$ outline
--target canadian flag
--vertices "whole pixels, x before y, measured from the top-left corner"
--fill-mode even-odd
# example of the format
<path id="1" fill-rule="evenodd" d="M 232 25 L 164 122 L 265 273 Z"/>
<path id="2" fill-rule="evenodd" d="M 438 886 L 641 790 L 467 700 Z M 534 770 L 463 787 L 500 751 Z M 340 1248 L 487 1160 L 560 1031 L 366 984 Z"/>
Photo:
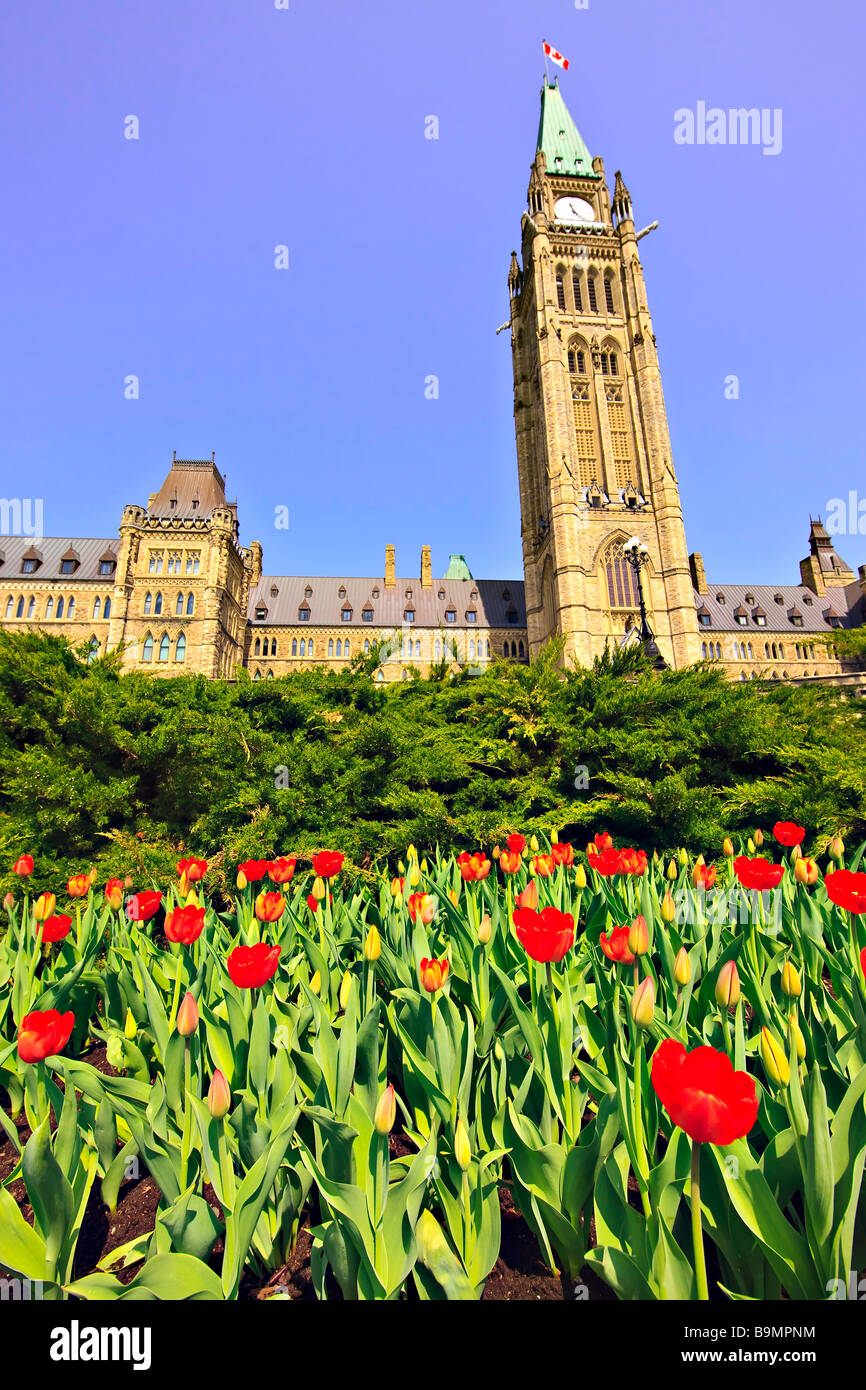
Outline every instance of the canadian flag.
<path id="1" fill-rule="evenodd" d="M 569 60 L 564 57 L 561 53 L 553 48 L 548 42 L 543 42 L 543 47 L 545 55 L 562 68 L 567 71 L 569 67 Z"/>

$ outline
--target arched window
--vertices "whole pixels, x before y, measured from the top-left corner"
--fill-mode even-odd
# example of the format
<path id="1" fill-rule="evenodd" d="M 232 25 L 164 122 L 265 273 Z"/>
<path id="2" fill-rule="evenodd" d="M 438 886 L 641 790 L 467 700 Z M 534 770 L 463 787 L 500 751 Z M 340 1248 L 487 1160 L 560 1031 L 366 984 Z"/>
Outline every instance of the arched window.
<path id="1" fill-rule="evenodd" d="M 261 680 L 261 672 L 257 669 L 253 678 L 255 682 Z"/>
<path id="2" fill-rule="evenodd" d="M 701 646 L 702 656 L 704 659 L 708 659 L 708 650 L 706 642 L 702 642 Z"/>
<path id="3" fill-rule="evenodd" d="M 575 311 L 578 313 L 583 313 L 583 306 L 579 273 L 574 272 L 572 278 L 572 285 Z"/>
<path id="4" fill-rule="evenodd" d="M 566 311 L 566 301 L 563 277 L 562 273 L 558 273 L 556 279 L 557 304 L 560 311 Z"/>
<path id="5" fill-rule="evenodd" d="M 524 653 L 524 645 L 522 639 L 519 643 L 519 657 L 523 659 Z"/>
<path id="6" fill-rule="evenodd" d="M 341 639 L 337 639 L 336 648 L 336 656 L 341 658 L 342 652 L 342 643 Z"/>
<path id="7" fill-rule="evenodd" d="M 597 313 L 598 309 L 596 289 L 596 283 L 594 275 L 587 276 L 587 287 L 590 310 L 593 313 Z"/>
<path id="8" fill-rule="evenodd" d="M 52 618 L 54 606 L 54 600 L 53 596 L 49 596 L 46 606 L 45 618 L 48 620 Z M 7 617 L 10 616 L 9 605 L 7 605 Z M 8 603 L 11 605 L 11 598 Z"/>
<path id="9" fill-rule="evenodd" d="M 186 646 L 186 639 L 184 633 L 181 632 L 177 638 L 176 645 L 175 658 L 176 662 L 181 663 L 185 662 Z"/>
<path id="10" fill-rule="evenodd" d="M 440 639 L 437 637 L 435 641 L 435 661 L 441 659 L 441 650 Z"/>
<path id="11" fill-rule="evenodd" d="M 474 639 L 471 639 L 469 645 L 469 655 L 470 659 L 474 659 L 475 655 L 475 644 Z"/>
<path id="12" fill-rule="evenodd" d="M 163 606 L 163 596 L 161 592 L 157 592 L 154 603 L 154 614 L 159 616 L 162 612 Z"/>
<path id="13" fill-rule="evenodd" d="M 92 635 L 90 640 L 87 659 L 89 663 L 93 661 L 98 657 L 100 644 L 98 638 L 94 635 Z"/>
<path id="14" fill-rule="evenodd" d="M 308 657 L 312 657 L 314 653 L 314 648 L 313 639 L 310 639 L 308 643 Z"/>
<path id="15" fill-rule="evenodd" d="M 266 656 L 269 654 L 269 640 L 266 636 L 263 641 L 262 650 L 262 654 Z"/>
<path id="16" fill-rule="evenodd" d="M 753 659 L 753 647 L 750 641 L 747 645 L 748 649 L 748 657 L 750 660 Z"/>
<path id="17" fill-rule="evenodd" d="M 193 614 L 195 603 L 194 595 L 191 591 L 187 596 L 186 607 L 186 613 L 188 616 Z"/>
<path id="18" fill-rule="evenodd" d="M 350 646 L 349 639 L 345 639 L 344 642 L 344 653 L 343 651 L 344 658 L 348 659 L 350 656 Z"/>
<path id="19" fill-rule="evenodd" d="M 364 648 L 364 654 L 368 656 L 370 646 L 369 639 L 365 639 Z"/>
<path id="20" fill-rule="evenodd" d="M 293 639 L 291 647 L 291 654 L 293 657 L 298 655 L 298 644 L 297 639 Z"/>
<path id="21" fill-rule="evenodd" d="M 778 655 L 777 645 L 774 642 L 772 645 L 772 653 L 773 659 L 777 659 Z"/>
<path id="22" fill-rule="evenodd" d="M 637 579 L 634 569 L 625 558 L 622 541 L 617 541 L 608 546 L 602 560 L 602 574 L 606 589 L 608 604 L 611 612 L 626 610 L 638 611 L 639 607 L 639 597 Z"/>
<path id="23" fill-rule="evenodd" d="M 70 620 L 73 618 L 75 610 L 75 598 L 73 596 L 69 598 L 67 606 L 67 619 Z"/>
<path id="24" fill-rule="evenodd" d="M 253 654 L 258 657 L 261 653 L 261 639 L 257 637 L 255 640 L 254 645 Z"/>
<path id="25" fill-rule="evenodd" d="M 92 615 L 93 619 L 97 619 L 100 617 L 101 601 L 99 597 L 94 598 L 93 612 Z"/>
<path id="26" fill-rule="evenodd" d="M 184 609 L 184 595 L 182 591 L 179 591 L 176 598 L 176 616 L 182 616 Z"/>
<path id="27" fill-rule="evenodd" d="M 486 658 L 490 658 L 490 644 L 488 639 L 485 643 L 486 653 L 485 651 Z"/>
<path id="28" fill-rule="evenodd" d="M 605 303 L 608 313 L 613 314 L 615 310 L 612 281 L 611 276 L 606 276 L 604 282 Z"/>
<path id="29" fill-rule="evenodd" d="M 27 608 L 27 618 L 29 619 L 33 617 L 35 612 L 35 597 L 30 595 Z"/>
<path id="30" fill-rule="evenodd" d="M 333 658 L 334 652 L 334 643 L 333 639 L 329 639 L 328 644 L 328 656 Z"/>
<path id="31" fill-rule="evenodd" d="M 14 609 L 14 596 L 10 595 L 7 599 L 5 616 L 7 620 L 12 617 Z M 51 602 L 53 605 L 53 598 Z"/>
<path id="32" fill-rule="evenodd" d="M 300 644 L 300 656 L 303 657 L 306 655 L 306 643 L 305 639 L 301 639 Z M 293 656 L 295 653 L 295 643 L 293 638 L 292 652 Z"/>
<path id="33" fill-rule="evenodd" d="M 144 664 L 152 662 L 153 656 L 153 638 L 151 634 L 147 632 L 142 647 L 141 660 Z"/>
<path id="34" fill-rule="evenodd" d="M 273 670 L 269 668 L 266 675 L 266 679 L 273 679 L 274 677 Z"/>
<path id="35" fill-rule="evenodd" d="M 64 599 L 61 595 L 57 602 L 57 610 L 56 615 L 57 619 L 61 619 L 64 615 Z M 18 615 L 20 617 L 20 611 Z"/>
<path id="36" fill-rule="evenodd" d="M 168 634 L 164 633 L 161 638 L 160 643 L 158 657 L 159 663 L 167 663 L 170 655 L 170 640 Z"/>
<path id="37" fill-rule="evenodd" d="M 147 592 L 144 599 L 143 612 L 144 615 L 150 615 L 152 611 L 152 603 L 153 601 L 151 592 Z"/>
<path id="38" fill-rule="evenodd" d="M 103 611 L 103 619 L 108 619 L 111 614 L 111 598 L 106 598 L 104 602 Z"/>
<path id="39" fill-rule="evenodd" d="M 272 637 L 271 642 L 271 655 L 274 656 L 277 654 L 277 642 L 275 637 Z"/>

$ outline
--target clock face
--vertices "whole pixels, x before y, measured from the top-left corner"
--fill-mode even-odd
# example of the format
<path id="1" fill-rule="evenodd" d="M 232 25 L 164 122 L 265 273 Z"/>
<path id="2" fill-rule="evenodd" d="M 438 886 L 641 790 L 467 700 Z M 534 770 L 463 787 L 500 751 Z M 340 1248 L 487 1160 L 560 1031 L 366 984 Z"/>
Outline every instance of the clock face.
<path id="1" fill-rule="evenodd" d="M 558 221 L 574 223 L 583 223 L 596 222 L 595 211 L 591 204 L 581 198 L 570 196 L 558 200 L 555 206 L 555 215 Z"/>

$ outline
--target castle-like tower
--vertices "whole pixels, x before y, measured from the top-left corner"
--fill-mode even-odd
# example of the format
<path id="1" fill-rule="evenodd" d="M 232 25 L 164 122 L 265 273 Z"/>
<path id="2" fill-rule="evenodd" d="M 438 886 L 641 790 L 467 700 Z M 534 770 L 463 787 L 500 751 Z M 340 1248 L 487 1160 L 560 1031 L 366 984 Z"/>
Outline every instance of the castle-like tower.
<path id="1" fill-rule="evenodd" d="M 665 662 L 676 668 L 700 659 L 698 629 L 678 486 L 673 464 L 657 351 L 648 306 L 630 197 L 619 172 L 611 201 L 601 157 L 591 157 L 557 87 L 544 82 L 537 147 L 522 227 L 522 268 L 514 252 L 509 275 L 517 445 L 528 640 L 532 656 L 556 632 L 567 637 L 566 656 L 584 665 L 639 623 L 638 581 L 623 555 L 623 543 L 634 535 L 648 547 L 649 559 L 642 576 L 649 619 Z"/>

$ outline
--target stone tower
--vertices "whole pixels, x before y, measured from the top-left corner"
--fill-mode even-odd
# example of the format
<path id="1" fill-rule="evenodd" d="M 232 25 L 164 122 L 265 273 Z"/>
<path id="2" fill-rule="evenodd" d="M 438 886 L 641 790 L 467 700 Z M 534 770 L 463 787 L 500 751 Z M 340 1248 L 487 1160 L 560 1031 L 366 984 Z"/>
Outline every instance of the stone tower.
<path id="1" fill-rule="evenodd" d="M 557 87 L 544 82 L 537 148 L 522 227 L 522 267 L 514 252 L 509 275 L 518 464 L 529 648 L 533 656 L 554 633 L 566 635 L 566 655 L 584 666 L 639 623 L 637 582 L 621 551 L 624 542 L 634 535 L 649 548 L 649 562 L 641 574 L 649 620 L 665 662 L 676 668 L 700 659 L 696 614 L 678 487 L 674 471 L 660 373 L 629 194 L 618 172 L 611 202 L 602 159 L 591 157 Z"/>

